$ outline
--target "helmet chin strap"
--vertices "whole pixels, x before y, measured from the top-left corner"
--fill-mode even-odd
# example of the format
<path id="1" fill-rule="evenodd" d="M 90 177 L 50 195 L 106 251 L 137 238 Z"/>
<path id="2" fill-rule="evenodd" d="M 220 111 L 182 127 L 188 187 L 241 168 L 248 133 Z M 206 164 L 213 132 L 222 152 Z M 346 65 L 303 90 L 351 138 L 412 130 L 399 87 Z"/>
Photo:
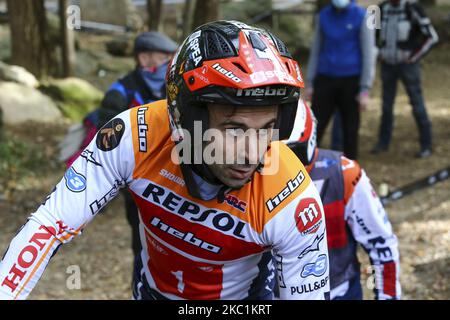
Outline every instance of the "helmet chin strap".
<path id="1" fill-rule="evenodd" d="M 183 163 L 180 164 L 183 175 L 189 194 L 194 197 L 204 200 L 210 200 L 205 198 L 201 193 L 199 184 L 194 177 L 194 174 L 207 183 L 213 185 L 220 187 L 215 197 L 219 203 L 223 203 L 227 194 L 234 189 L 237 190 L 241 188 L 234 188 L 226 185 L 215 176 L 206 164 L 194 165 L 188 165 Z M 259 173 L 264 164 L 260 164 L 257 169 Z M 244 184 L 248 183 L 252 180 L 251 176 Z"/>
<path id="2" fill-rule="evenodd" d="M 193 176 L 193 172 L 191 167 L 190 166 L 183 163 L 181 163 L 180 166 L 186 185 L 189 194 L 194 197 L 199 199 L 203 199 L 200 193 L 200 190 L 198 185 Z"/>
<path id="3" fill-rule="evenodd" d="M 200 191 L 199 183 L 195 180 L 194 175 L 195 173 L 201 179 L 210 184 L 215 185 L 220 187 L 215 197 L 219 203 L 224 203 L 226 193 L 230 192 L 233 188 L 230 187 L 224 184 L 217 178 L 215 176 L 207 166 L 206 164 L 196 165 L 192 165 L 180 164 L 181 168 L 186 184 L 189 194 L 194 197 L 204 200 L 211 200 L 209 199 L 204 199 Z"/>
<path id="4" fill-rule="evenodd" d="M 193 171 L 203 179 L 207 182 L 212 184 L 221 186 L 218 192 L 216 197 L 218 201 L 218 203 L 223 203 L 225 199 L 225 195 L 229 192 L 234 189 L 241 189 L 239 188 L 234 188 L 227 185 L 226 185 L 216 177 L 207 165 L 203 163 L 204 164 L 198 165 L 192 165 L 192 171 Z M 244 183 L 245 184 L 251 181 L 251 177 Z M 198 190 L 198 186 L 197 184 L 197 188 Z"/>

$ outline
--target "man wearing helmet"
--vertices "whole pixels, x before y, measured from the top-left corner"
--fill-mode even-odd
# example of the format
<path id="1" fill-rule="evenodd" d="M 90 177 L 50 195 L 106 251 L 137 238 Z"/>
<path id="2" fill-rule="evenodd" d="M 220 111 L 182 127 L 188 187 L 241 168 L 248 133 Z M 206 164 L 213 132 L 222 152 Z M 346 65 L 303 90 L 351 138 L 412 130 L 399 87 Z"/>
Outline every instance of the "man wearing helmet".
<path id="1" fill-rule="evenodd" d="M 316 121 L 310 108 L 300 100 L 293 131 L 287 143 L 303 163 L 319 191 L 323 203 L 327 229 L 328 245 L 330 260 L 330 283 L 331 291 L 330 298 L 338 300 L 361 300 L 363 296 L 360 280 L 360 264 L 357 257 L 357 243 L 361 244 L 369 256 L 375 276 L 374 283 L 370 283 L 374 289 L 376 299 L 400 299 L 401 289 L 399 281 L 400 266 L 399 261 L 398 243 L 386 213 L 366 174 L 356 161 L 346 158 L 339 152 L 316 148 Z M 325 240 L 318 237 L 315 244 L 319 244 Z"/>
<path id="2" fill-rule="evenodd" d="M 271 33 L 233 21 L 218 21 L 201 26 L 186 39 L 175 55 L 167 73 L 167 99 L 127 110 L 106 124 L 85 151 L 84 156 L 77 159 L 53 192 L 30 218 L 11 243 L 0 265 L 0 298 L 25 298 L 37 282 L 50 258 L 60 244 L 70 241 L 125 185 L 129 188 L 139 209 L 141 253 L 136 261 L 133 297 L 139 299 L 270 299 L 273 279 L 270 275 L 273 269 L 272 252 L 275 258 L 280 294 L 283 299 L 327 299 L 329 290 L 327 245 L 325 240 L 315 250 L 301 256 L 317 236 L 326 239 L 323 209 L 319 194 L 302 164 L 291 150 L 277 139 L 286 139 L 292 130 L 301 89 L 303 85 L 298 64 L 293 60 L 283 43 Z M 211 161 L 222 157 L 225 161 Z"/>

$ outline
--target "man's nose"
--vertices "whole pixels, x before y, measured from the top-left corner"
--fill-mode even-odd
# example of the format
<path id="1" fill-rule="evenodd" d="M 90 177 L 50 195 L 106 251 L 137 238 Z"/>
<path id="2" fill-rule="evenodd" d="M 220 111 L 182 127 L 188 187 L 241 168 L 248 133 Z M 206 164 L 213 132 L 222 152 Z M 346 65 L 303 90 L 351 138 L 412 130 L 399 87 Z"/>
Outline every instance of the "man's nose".
<path id="1" fill-rule="evenodd" d="M 255 132 L 253 132 L 248 135 L 246 142 L 245 157 L 245 163 L 251 165 L 258 164 L 268 145 L 267 136 L 259 134 Z"/>

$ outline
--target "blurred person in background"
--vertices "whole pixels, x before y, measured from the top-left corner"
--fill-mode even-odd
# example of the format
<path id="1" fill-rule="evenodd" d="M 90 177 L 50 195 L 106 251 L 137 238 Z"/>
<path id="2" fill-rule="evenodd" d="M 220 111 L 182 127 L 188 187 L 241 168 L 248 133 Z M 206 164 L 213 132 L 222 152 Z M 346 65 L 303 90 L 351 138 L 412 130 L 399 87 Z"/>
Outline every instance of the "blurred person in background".
<path id="1" fill-rule="evenodd" d="M 332 0 L 330 4 L 322 9 L 317 17 L 313 41 L 310 52 L 307 75 L 307 100 L 312 100 L 312 108 L 318 120 L 318 127 L 317 138 L 320 143 L 330 119 L 337 111 L 342 122 L 342 129 L 337 120 L 335 132 L 343 131 L 343 152 L 349 159 L 356 159 L 358 154 L 358 135 L 360 120 L 360 111 L 366 108 L 369 98 L 369 91 L 373 83 L 375 58 L 375 31 L 369 29 L 366 22 L 365 9 L 357 5 L 354 0 Z"/>
<path id="2" fill-rule="evenodd" d="M 140 33 L 135 40 L 133 53 L 136 61 L 136 68 L 124 77 L 113 83 L 106 93 L 99 111 L 99 126 L 101 127 L 112 118 L 121 112 L 129 108 L 145 104 L 166 98 L 166 94 L 165 77 L 169 61 L 178 47 L 176 43 L 163 34 L 155 31 Z"/>
<path id="3" fill-rule="evenodd" d="M 104 126 L 109 120 L 126 110 L 133 107 L 149 103 L 166 98 L 166 92 L 165 77 L 169 62 L 178 47 L 177 44 L 164 34 L 153 31 L 140 33 L 135 39 L 133 51 L 136 64 L 136 68 L 110 86 L 103 99 L 100 107 L 86 116 L 83 123 L 85 129 L 82 143 L 70 157 L 66 162 L 68 169 L 95 136 L 98 130 Z M 132 248 L 135 256 L 141 251 L 138 229 L 138 217 L 137 208 L 131 196 L 127 190 L 123 190 L 122 193 L 124 197 L 127 219 L 132 228 Z"/>
<path id="4" fill-rule="evenodd" d="M 178 47 L 177 44 L 164 34 L 154 31 L 140 33 L 135 40 L 133 51 L 136 63 L 136 68 L 124 77 L 113 83 L 105 95 L 98 113 L 98 128 L 100 128 L 115 116 L 129 108 L 149 103 L 166 98 L 166 92 L 165 77 L 169 62 Z M 124 197 L 127 219 L 132 229 L 132 247 L 134 256 L 139 255 L 141 248 L 138 229 L 139 225 L 137 207 L 128 190 L 123 190 L 122 193 Z"/>
<path id="5" fill-rule="evenodd" d="M 421 158 L 430 156 L 432 152 L 432 137 L 431 122 L 428 117 L 424 100 L 422 95 L 420 61 L 438 41 L 438 36 L 429 19 L 422 8 L 418 3 L 405 0 L 388 0 L 380 4 L 381 14 L 381 29 L 377 29 L 377 44 L 379 48 L 379 58 L 381 62 L 382 97 L 382 115 L 377 144 L 372 150 L 373 154 L 387 151 L 391 140 L 394 121 L 393 114 L 393 107 L 396 95 L 397 83 L 399 79 L 403 82 L 411 104 L 414 118 L 419 129 L 420 143 L 420 150 L 417 156 Z"/>
<path id="6" fill-rule="evenodd" d="M 330 259 L 330 285 L 331 289 L 330 298 L 336 300 L 363 300 L 363 293 L 360 277 L 360 265 L 357 254 L 357 244 L 361 245 L 369 256 L 374 276 L 369 278 L 374 286 L 375 299 L 379 300 L 392 299 L 400 299 L 401 294 L 398 240 L 389 221 L 388 216 L 368 177 L 357 161 L 349 159 L 340 152 L 316 147 L 316 134 L 317 122 L 310 108 L 300 100 L 293 131 L 287 141 L 288 145 L 301 160 L 317 188 L 324 206 L 328 247 Z M 299 253 L 298 259 L 305 259 L 309 252 L 316 250 L 322 245 L 323 239 L 318 236 L 310 244 L 307 249 Z"/>

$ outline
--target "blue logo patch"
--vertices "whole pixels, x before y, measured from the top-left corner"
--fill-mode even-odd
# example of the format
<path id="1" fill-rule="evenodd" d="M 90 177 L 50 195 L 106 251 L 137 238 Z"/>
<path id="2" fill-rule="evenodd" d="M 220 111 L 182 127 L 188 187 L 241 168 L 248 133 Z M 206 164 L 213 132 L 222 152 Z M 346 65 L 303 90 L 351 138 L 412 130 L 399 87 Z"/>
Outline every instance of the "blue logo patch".
<path id="1" fill-rule="evenodd" d="M 305 278 L 311 275 L 318 277 L 322 275 L 326 272 L 327 268 L 327 256 L 323 254 L 318 257 L 314 263 L 309 263 L 304 266 L 300 277 Z"/>
<path id="2" fill-rule="evenodd" d="M 322 168 L 326 169 L 327 168 L 335 165 L 339 162 L 335 161 L 337 160 L 325 158 L 323 160 L 317 161 L 315 163 L 315 167 L 318 168 Z"/>
<path id="3" fill-rule="evenodd" d="M 66 186 L 70 191 L 75 192 L 81 192 L 85 190 L 86 188 L 86 178 L 81 174 L 77 173 L 73 167 L 70 167 L 66 172 L 64 176 L 66 184 Z"/>

